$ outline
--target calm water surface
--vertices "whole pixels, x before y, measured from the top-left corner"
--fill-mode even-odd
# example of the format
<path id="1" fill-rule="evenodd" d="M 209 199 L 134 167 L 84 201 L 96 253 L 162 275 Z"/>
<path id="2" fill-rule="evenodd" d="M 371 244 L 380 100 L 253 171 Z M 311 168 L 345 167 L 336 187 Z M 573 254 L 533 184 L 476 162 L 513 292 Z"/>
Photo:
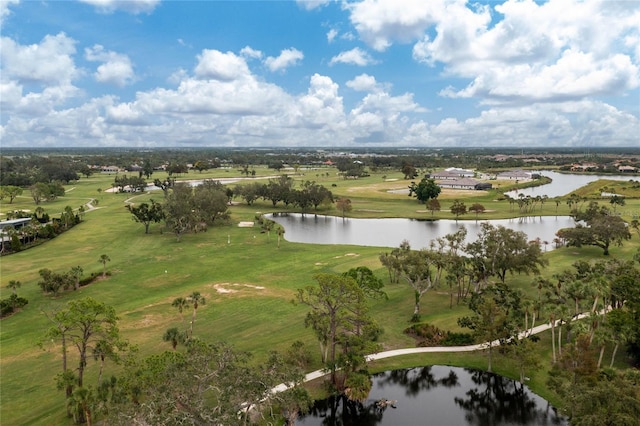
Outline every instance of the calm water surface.
<path id="1" fill-rule="evenodd" d="M 440 220 L 434 221 L 399 218 L 371 219 L 358 219 L 308 214 L 304 215 L 295 213 L 268 216 L 283 226 L 285 230 L 285 238 L 292 242 L 323 244 L 342 244 L 381 247 L 398 247 L 404 240 L 408 240 L 414 249 L 428 247 L 431 241 L 455 232 L 462 226 L 467 227 L 467 243 L 475 241 L 483 221 L 467 220 Z M 543 242 L 548 241 L 548 245 L 542 247 L 543 250 L 551 250 L 554 246 L 552 242 L 557 231 L 562 228 L 575 226 L 573 219 L 567 216 L 544 216 L 487 221 L 495 226 L 501 225 L 527 234 L 529 241 L 538 238 Z"/>
<path id="2" fill-rule="evenodd" d="M 417 368 L 389 371 L 372 376 L 372 389 L 365 403 L 348 402 L 344 397 L 334 397 L 316 402 L 311 412 L 297 421 L 296 425 L 315 426 L 319 425 L 388 426 L 418 425 L 431 426 L 462 426 L 466 425 L 491 426 L 522 425 L 568 425 L 566 419 L 561 416 L 543 399 L 518 382 L 497 375 L 475 370 L 443 366 L 428 366 Z M 389 405 L 382 409 L 377 403 L 382 399 L 395 401 L 395 408 Z"/>
<path id="3" fill-rule="evenodd" d="M 636 176 L 612 175 L 593 175 L 571 174 L 565 174 L 552 171 L 541 171 L 540 174 L 552 179 L 551 183 L 545 185 L 508 192 L 505 194 L 515 199 L 521 194 L 527 195 L 532 197 L 545 195 L 551 198 L 566 195 L 590 183 L 601 179 L 625 181 L 632 180 L 640 180 L 640 177 Z"/>

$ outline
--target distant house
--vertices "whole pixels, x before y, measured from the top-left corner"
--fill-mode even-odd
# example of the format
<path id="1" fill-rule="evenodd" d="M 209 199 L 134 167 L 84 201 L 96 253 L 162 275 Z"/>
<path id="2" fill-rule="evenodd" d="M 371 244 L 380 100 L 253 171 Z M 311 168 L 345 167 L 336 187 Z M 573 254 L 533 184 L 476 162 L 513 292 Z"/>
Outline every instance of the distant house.
<path id="1" fill-rule="evenodd" d="M 471 178 L 475 176 L 475 172 L 472 170 L 465 169 L 453 167 L 445 169 L 446 172 L 449 172 L 457 175 L 462 178 Z"/>
<path id="2" fill-rule="evenodd" d="M 121 169 L 117 166 L 104 166 L 101 168 L 101 172 L 109 174 L 110 173 L 118 173 L 120 170 Z"/>
<path id="3" fill-rule="evenodd" d="M 618 168 L 618 172 L 625 173 L 634 173 L 638 171 L 639 170 L 635 167 L 631 166 L 619 166 Z"/>
<path id="4" fill-rule="evenodd" d="M 475 176 L 475 172 L 470 170 L 452 167 L 446 169 L 443 171 L 435 172 L 427 175 L 427 177 L 437 180 L 457 180 L 461 178 L 471 178 Z"/>
<path id="5" fill-rule="evenodd" d="M 469 178 L 460 178 L 455 180 L 444 180 L 436 182 L 438 186 L 442 188 L 455 189 L 476 189 L 476 186 L 481 183 L 475 179 Z"/>
<path id="6" fill-rule="evenodd" d="M 31 219 L 32 218 L 20 218 L 18 219 L 14 219 L 10 220 L 0 221 L 0 233 L 4 233 L 4 229 L 10 227 L 12 227 L 17 230 L 30 223 Z"/>
<path id="7" fill-rule="evenodd" d="M 532 179 L 532 173 L 521 170 L 513 170 L 499 173 L 496 178 L 499 180 L 516 180 L 523 181 Z"/>
<path id="8" fill-rule="evenodd" d="M 571 171 L 589 171 L 596 170 L 599 168 L 598 164 L 594 163 L 582 163 L 580 164 L 573 164 L 571 167 Z"/>
<path id="9" fill-rule="evenodd" d="M 438 181 L 445 180 L 456 180 L 461 178 L 458 174 L 446 171 L 443 171 L 439 172 L 435 172 L 428 175 L 426 177 L 434 179 Z"/>

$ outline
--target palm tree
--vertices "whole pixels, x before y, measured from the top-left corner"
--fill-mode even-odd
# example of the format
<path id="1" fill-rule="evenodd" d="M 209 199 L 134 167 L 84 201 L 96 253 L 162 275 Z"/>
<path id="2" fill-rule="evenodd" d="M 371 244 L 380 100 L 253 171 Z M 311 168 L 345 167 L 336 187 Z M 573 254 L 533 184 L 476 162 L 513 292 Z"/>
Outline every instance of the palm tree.
<path id="1" fill-rule="evenodd" d="M 278 238 L 277 243 L 277 247 L 280 248 L 280 243 L 281 239 L 285 232 L 284 228 L 280 226 L 276 229 L 276 233 Z"/>
<path id="2" fill-rule="evenodd" d="M 188 299 L 189 301 L 193 306 L 193 311 L 192 318 L 190 326 L 190 337 L 192 337 L 193 333 L 193 326 L 195 322 L 196 318 L 196 315 L 199 304 L 205 304 L 205 299 L 200 293 L 196 291 L 191 294 Z"/>
<path id="3" fill-rule="evenodd" d="M 38 206 L 34 211 L 36 218 L 40 218 L 44 217 L 45 212 L 46 213 L 43 207 L 42 206 Z"/>
<path id="4" fill-rule="evenodd" d="M 99 262 L 103 264 L 103 272 L 102 277 L 105 278 L 106 276 L 106 263 L 112 260 L 110 258 L 108 255 L 104 254 L 102 254 L 98 260 Z"/>
<path id="5" fill-rule="evenodd" d="M 95 403 L 95 397 L 92 389 L 80 387 L 73 391 L 73 394 L 67 400 L 67 408 L 72 412 L 74 420 L 77 424 L 85 423 L 89 426 L 92 424 L 91 412 Z"/>
<path id="6" fill-rule="evenodd" d="M 163 336 L 163 341 L 168 342 L 170 342 L 174 351 L 176 350 L 177 346 L 182 340 L 182 336 L 178 329 L 179 328 L 173 327 L 166 330 Z"/>
<path id="7" fill-rule="evenodd" d="M 114 354 L 112 345 L 108 342 L 104 340 L 98 341 L 93 349 L 93 357 L 96 361 L 100 360 L 100 366 L 98 378 L 98 388 L 100 385 L 106 358 L 108 357 L 112 357 L 116 354 Z"/>
<path id="8" fill-rule="evenodd" d="M 598 370 L 601 367 L 605 349 L 608 344 L 614 342 L 614 337 L 611 329 L 604 327 L 600 327 L 595 330 L 592 336 L 592 341 L 601 348 L 600 349 L 597 366 Z"/>
<path id="9" fill-rule="evenodd" d="M 524 332 L 525 338 L 527 334 L 527 330 L 529 329 L 529 316 L 532 311 L 534 308 L 534 301 L 530 299 L 523 299 L 521 302 L 521 306 L 524 313 Z M 535 314 L 532 315 L 534 315 L 533 320 L 534 322 L 535 320 Z"/>
<path id="10" fill-rule="evenodd" d="M 17 288 L 20 288 L 22 284 L 21 283 L 20 281 L 15 280 L 11 280 L 6 286 L 6 288 L 8 288 L 12 289 L 13 294 L 16 295 L 17 295 Z"/>
<path id="11" fill-rule="evenodd" d="M 607 321 L 605 325 L 607 327 L 611 330 L 612 338 L 615 345 L 613 350 L 610 364 L 610 368 L 613 368 L 613 366 L 619 345 L 627 343 L 634 334 L 633 320 L 629 312 L 621 309 L 613 309 L 607 316 Z"/>
<path id="12" fill-rule="evenodd" d="M 180 314 L 182 322 L 184 322 L 183 313 L 184 308 L 186 308 L 189 304 L 189 303 L 186 298 L 182 297 L 177 297 L 179 298 L 174 299 L 171 305 L 172 307 L 176 307 L 178 310 Z"/>
<path id="13" fill-rule="evenodd" d="M 74 280 L 74 291 L 78 290 L 80 285 L 80 279 L 83 273 L 83 270 L 80 266 L 76 266 L 71 268 L 71 275 L 73 276 Z"/>

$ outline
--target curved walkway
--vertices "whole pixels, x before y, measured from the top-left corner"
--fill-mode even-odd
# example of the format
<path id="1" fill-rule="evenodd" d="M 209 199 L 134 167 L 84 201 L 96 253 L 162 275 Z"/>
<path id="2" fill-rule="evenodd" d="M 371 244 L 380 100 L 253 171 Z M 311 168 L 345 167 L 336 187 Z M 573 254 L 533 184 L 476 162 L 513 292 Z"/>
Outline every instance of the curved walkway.
<path id="1" fill-rule="evenodd" d="M 450 346 L 422 347 L 399 349 L 391 350 L 367 355 L 365 358 L 367 362 L 404 355 L 427 353 L 446 353 L 471 352 L 484 349 L 490 346 L 490 342 L 486 342 L 478 344 L 465 346 Z M 551 329 L 551 322 L 534 327 L 519 334 L 518 339 L 532 335 Z M 316 370 L 305 375 L 304 382 L 308 382 L 322 377 L 329 374 L 326 370 Z M 285 391 L 291 387 L 291 384 L 283 383 L 271 389 L 275 393 Z M 591 315 L 591 313 L 583 313 L 572 318 L 572 321 L 583 319 Z M 491 342 L 491 346 L 496 346 L 500 345 L 500 340 Z M 560 321 L 555 322 L 556 327 Z"/>

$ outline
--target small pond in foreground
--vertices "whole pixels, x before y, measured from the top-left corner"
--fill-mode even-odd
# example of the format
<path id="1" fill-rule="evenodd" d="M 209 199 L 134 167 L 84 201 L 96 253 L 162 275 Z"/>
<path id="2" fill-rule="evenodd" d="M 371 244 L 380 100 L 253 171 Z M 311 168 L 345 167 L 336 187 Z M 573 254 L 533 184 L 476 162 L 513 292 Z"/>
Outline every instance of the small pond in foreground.
<path id="1" fill-rule="evenodd" d="M 516 381 L 482 371 L 446 366 L 428 366 L 383 372 L 372 376 L 372 389 L 365 403 L 348 402 L 344 397 L 334 397 L 316 402 L 310 413 L 298 419 L 296 425 L 315 426 L 321 425 L 386 426 L 431 426 L 462 426 L 467 425 L 490 426 L 523 425 L 568 425 L 567 420 L 556 412 L 546 401 Z M 382 400 L 394 402 L 383 408 L 378 402 Z"/>
<path id="2" fill-rule="evenodd" d="M 455 232 L 462 226 L 467 227 L 467 243 L 475 240 L 481 228 L 482 220 L 448 220 L 444 219 L 432 221 L 401 218 L 367 219 L 344 218 L 339 217 L 309 214 L 287 213 L 267 216 L 284 227 L 286 240 L 292 242 L 320 244 L 342 244 L 381 247 L 398 247 L 404 240 L 408 240 L 414 249 L 429 247 L 430 241 Z M 570 216 L 534 216 L 511 219 L 485 221 L 495 226 L 500 225 L 527 234 L 529 241 L 540 237 L 540 241 L 549 243 L 542 247 L 543 251 L 553 249 L 555 234 L 559 229 L 576 226 Z"/>

